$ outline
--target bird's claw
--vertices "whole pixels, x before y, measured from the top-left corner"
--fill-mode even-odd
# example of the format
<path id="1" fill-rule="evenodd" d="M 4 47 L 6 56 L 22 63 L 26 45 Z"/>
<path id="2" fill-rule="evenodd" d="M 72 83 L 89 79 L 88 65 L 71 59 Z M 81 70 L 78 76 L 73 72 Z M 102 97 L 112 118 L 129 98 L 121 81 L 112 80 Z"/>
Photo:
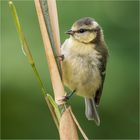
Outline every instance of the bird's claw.
<path id="1" fill-rule="evenodd" d="M 64 55 L 60 55 L 55 57 L 58 58 L 59 61 L 63 61 L 64 59 Z"/>
<path id="2" fill-rule="evenodd" d="M 66 102 L 68 101 L 70 97 L 66 95 L 67 96 L 64 96 L 60 99 L 57 101 Z"/>
<path id="3" fill-rule="evenodd" d="M 58 101 L 67 102 L 69 100 L 76 91 L 77 90 L 73 90 L 71 93 L 66 95 L 62 97 L 63 98 Z"/>

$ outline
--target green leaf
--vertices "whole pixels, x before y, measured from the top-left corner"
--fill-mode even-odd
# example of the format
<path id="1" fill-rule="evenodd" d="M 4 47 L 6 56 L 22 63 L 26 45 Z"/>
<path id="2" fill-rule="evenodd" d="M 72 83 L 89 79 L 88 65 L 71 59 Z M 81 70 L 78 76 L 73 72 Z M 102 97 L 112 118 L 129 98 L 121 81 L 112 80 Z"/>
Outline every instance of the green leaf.
<path id="1" fill-rule="evenodd" d="M 22 30 L 22 28 L 20 24 L 19 18 L 17 13 L 16 8 L 12 1 L 10 0 L 8 3 L 11 10 L 11 12 L 13 16 L 14 21 L 16 26 L 17 32 L 18 30 L 18 34 L 21 44 L 22 50 L 25 56 L 27 56 L 29 62 L 32 66 L 34 63 L 34 61 L 32 55 L 28 46 L 28 44 L 26 40 L 25 36 Z"/>
<path id="2" fill-rule="evenodd" d="M 61 115 L 58 105 L 56 104 L 51 95 L 47 94 L 48 99 L 51 104 L 53 107 L 58 120 L 59 121 L 60 121 Z"/>

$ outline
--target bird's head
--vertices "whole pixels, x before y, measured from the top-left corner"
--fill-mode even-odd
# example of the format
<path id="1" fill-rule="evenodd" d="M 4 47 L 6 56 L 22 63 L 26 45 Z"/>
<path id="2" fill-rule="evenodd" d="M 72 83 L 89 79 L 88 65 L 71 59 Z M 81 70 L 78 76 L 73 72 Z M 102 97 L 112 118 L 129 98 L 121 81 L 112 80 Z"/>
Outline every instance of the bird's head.
<path id="1" fill-rule="evenodd" d="M 72 37 L 80 42 L 85 43 L 92 43 L 96 42 L 95 43 L 100 40 L 101 28 L 97 22 L 92 18 L 88 17 L 87 17 L 80 19 L 75 22 L 72 26 L 71 29 L 66 32 L 66 34 L 68 34 L 72 36 Z"/>

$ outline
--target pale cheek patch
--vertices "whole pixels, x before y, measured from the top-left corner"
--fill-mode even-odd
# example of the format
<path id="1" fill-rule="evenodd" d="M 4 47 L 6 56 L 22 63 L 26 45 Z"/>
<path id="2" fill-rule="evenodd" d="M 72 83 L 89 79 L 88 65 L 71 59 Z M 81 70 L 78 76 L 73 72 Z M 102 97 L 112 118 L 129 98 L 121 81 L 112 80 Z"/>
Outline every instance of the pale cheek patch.
<path id="1" fill-rule="evenodd" d="M 96 33 L 89 33 L 86 37 L 85 41 L 86 39 L 86 43 L 90 42 L 96 38 Z"/>
<path id="2" fill-rule="evenodd" d="M 78 33 L 74 35 L 75 38 L 81 42 L 88 43 L 92 41 L 92 40 L 96 38 L 96 33 L 92 33 L 86 32 L 82 34 L 78 34 Z"/>
<path id="3" fill-rule="evenodd" d="M 95 33 L 91 33 L 90 36 L 90 37 L 92 40 L 96 38 L 97 34 L 94 32 Z"/>

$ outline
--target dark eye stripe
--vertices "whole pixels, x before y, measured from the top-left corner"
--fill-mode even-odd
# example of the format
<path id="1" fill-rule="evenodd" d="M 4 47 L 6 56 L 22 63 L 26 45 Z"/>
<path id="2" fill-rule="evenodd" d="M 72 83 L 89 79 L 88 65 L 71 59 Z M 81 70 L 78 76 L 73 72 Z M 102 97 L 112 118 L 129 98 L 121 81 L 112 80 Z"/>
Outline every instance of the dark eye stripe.
<path id="1" fill-rule="evenodd" d="M 81 29 L 77 31 L 79 33 L 83 33 L 87 31 L 87 29 Z"/>
<path id="2" fill-rule="evenodd" d="M 76 31 L 73 32 L 82 33 L 87 32 L 85 31 L 91 32 L 98 31 L 95 29 L 80 29 Z"/>

